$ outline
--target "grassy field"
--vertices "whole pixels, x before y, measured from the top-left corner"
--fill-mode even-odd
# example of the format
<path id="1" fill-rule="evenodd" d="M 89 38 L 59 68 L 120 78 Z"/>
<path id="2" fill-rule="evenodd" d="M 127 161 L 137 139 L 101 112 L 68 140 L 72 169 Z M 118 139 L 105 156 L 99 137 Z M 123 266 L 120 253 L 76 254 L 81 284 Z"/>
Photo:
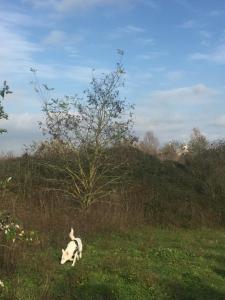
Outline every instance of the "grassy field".
<path id="1" fill-rule="evenodd" d="M 69 264 L 63 266 L 59 264 L 62 249 L 48 248 L 41 251 L 37 250 L 27 255 L 27 263 L 23 260 L 19 263 L 15 272 L 11 275 L 1 274 L 1 278 L 5 284 L 0 299 L 25 300 L 48 300 L 59 299 L 68 300 L 77 299 L 81 300 L 102 299 L 116 300 L 139 299 L 178 299 L 182 300 L 189 299 L 208 300 L 225 299 L 225 230 L 172 230 L 145 228 L 124 232 L 99 234 L 82 240 L 84 244 L 83 259 L 77 262 L 74 268 Z"/>

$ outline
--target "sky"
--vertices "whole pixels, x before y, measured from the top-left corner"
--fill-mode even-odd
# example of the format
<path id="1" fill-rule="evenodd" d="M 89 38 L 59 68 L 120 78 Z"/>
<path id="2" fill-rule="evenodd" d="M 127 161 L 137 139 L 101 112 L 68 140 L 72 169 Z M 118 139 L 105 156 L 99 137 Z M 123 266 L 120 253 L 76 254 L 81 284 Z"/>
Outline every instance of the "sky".
<path id="1" fill-rule="evenodd" d="M 126 82 L 121 94 L 130 103 L 135 104 L 134 118 L 136 135 L 142 137 L 146 131 L 152 130 L 162 143 L 174 140 L 187 143 L 193 127 L 197 127 L 211 140 L 225 138 L 225 2 L 221 0 L 60 0 L 0 0 L 0 38 L 1 42 L 0 53 L 0 85 L 5 79 L 14 93 L 7 96 L 4 102 L 5 109 L 9 116 L 9 120 L 0 120 L 0 127 L 8 129 L 8 133 L 0 136 L 0 153 L 12 152 L 16 154 L 24 152 L 24 147 L 44 138 L 37 122 L 43 119 L 41 109 L 42 103 L 30 83 L 33 78 L 29 68 L 36 68 L 39 81 L 55 88 L 53 96 L 58 97 L 79 94 L 89 85 L 94 69 L 96 74 L 106 73 L 113 70 L 118 59 L 117 49 L 122 49 L 125 53 L 123 62 L 126 73 Z"/>

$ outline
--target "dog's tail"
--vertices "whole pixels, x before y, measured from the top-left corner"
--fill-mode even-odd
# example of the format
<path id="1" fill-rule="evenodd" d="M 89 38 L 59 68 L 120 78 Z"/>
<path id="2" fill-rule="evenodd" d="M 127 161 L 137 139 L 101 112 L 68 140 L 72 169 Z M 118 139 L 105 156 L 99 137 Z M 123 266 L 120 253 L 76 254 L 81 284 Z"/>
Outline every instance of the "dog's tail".
<path id="1" fill-rule="evenodd" d="M 71 230 L 69 234 L 69 236 L 71 240 L 75 240 L 74 231 L 72 227 Z"/>

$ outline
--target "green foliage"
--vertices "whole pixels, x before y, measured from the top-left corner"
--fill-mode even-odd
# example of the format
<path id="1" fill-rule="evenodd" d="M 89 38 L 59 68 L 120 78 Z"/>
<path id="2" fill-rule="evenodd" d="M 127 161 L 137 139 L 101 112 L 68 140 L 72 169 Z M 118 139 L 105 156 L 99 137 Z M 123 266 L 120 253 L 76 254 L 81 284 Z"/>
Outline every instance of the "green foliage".
<path id="1" fill-rule="evenodd" d="M 121 147 L 112 149 L 114 159 L 118 161 L 123 161 L 127 160 L 127 163 L 122 165 L 116 172 L 127 174 L 122 182 L 115 188 L 130 192 L 130 207 L 142 204 L 138 210 L 143 209 L 146 221 L 153 224 L 183 226 L 188 227 L 203 224 L 205 225 L 210 222 L 209 213 L 212 217 L 215 211 L 211 210 L 211 199 L 210 194 L 206 190 L 202 188 L 205 184 L 203 180 L 195 175 L 191 166 L 172 161 L 161 161 L 155 156 L 148 155 L 133 147 Z M 221 202 L 220 208 L 224 207 Z M 131 199 L 136 199 L 135 201 Z"/>
<path id="2" fill-rule="evenodd" d="M 225 199 L 225 146 L 225 141 L 218 141 L 213 143 L 204 150 L 197 154 L 189 160 L 190 166 L 194 175 L 198 180 L 201 184 L 199 186 L 199 190 L 204 193 L 208 194 L 211 200 L 210 204 L 213 210 L 218 212 L 218 215 L 222 220 L 225 219 L 225 205 L 224 207 Z"/>
<path id="3" fill-rule="evenodd" d="M 38 242 L 38 236 L 36 232 L 35 231 L 31 231 L 25 230 L 24 229 L 21 223 L 10 215 L 11 214 L 6 211 L 0 210 L 0 247 L 2 254 L 6 249 L 6 252 L 10 253 L 11 252 L 14 256 L 14 250 L 18 243 L 21 242 L 31 243 Z M 2 201 L 5 198 L 12 180 L 12 177 L 9 177 L 4 180 L 0 180 L 0 195 Z M 5 257 L 8 257 L 3 254 L 3 264 L 5 261 Z"/>
<path id="4" fill-rule="evenodd" d="M 37 232 L 33 231 L 25 231 L 20 221 L 15 220 L 6 212 L 0 212 L 0 236 L 2 240 L 6 242 L 6 245 L 11 245 L 20 241 L 31 242 L 38 242 L 38 237 Z"/>
<path id="5" fill-rule="evenodd" d="M 9 87 L 6 82 L 7 81 L 4 81 L 2 89 L 0 89 L 0 95 L 2 99 L 2 101 L 5 97 L 5 95 L 12 93 L 9 88 Z M 1 98 L 0 100 L 0 120 L 3 119 L 8 119 L 8 115 L 5 113 L 4 108 L 2 104 Z M 5 129 L 1 129 L 0 127 L 0 134 L 7 132 Z"/>

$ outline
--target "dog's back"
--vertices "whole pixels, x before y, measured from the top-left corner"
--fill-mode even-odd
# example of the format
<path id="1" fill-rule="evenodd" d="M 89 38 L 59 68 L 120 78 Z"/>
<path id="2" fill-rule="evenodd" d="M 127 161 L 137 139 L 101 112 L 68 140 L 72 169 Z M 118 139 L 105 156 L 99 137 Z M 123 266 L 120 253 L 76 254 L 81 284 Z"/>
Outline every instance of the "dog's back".
<path id="1" fill-rule="evenodd" d="M 82 257 L 82 253 L 83 247 L 82 242 L 80 238 L 75 238 L 74 241 L 76 241 L 78 248 L 78 253 L 80 259 Z"/>
<path id="2" fill-rule="evenodd" d="M 70 239 L 76 243 L 78 249 L 77 249 L 78 251 L 78 255 L 80 259 L 82 257 L 82 253 L 83 247 L 82 242 L 80 238 L 75 238 L 74 231 L 72 227 L 71 230 L 69 234 Z"/>

